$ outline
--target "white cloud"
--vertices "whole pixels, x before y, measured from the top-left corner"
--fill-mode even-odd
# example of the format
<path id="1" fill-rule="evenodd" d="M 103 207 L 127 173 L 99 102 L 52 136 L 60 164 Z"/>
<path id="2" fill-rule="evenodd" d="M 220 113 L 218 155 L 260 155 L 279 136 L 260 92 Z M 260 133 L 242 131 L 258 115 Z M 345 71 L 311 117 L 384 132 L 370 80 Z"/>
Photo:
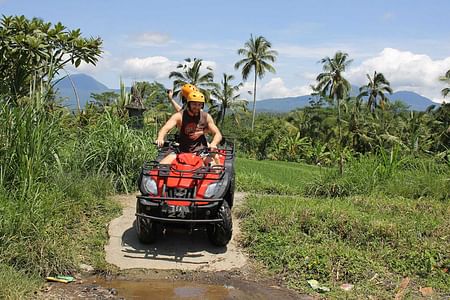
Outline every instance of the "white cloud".
<path id="1" fill-rule="evenodd" d="M 69 64 L 66 65 L 65 70 L 71 73 L 84 73 L 93 76 L 99 74 L 103 72 L 117 72 L 117 69 L 113 67 L 115 66 L 114 60 L 110 52 L 105 51 L 99 59 L 95 65 L 82 62 L 77 68 L 73 65 Z M 69 55 L 63 55 L 63 59 L 69 58 Z"/>
<path id="2" fill-rule="evenodd" d="M 142 45 L 149 46 L 162 45 L 166 44 L 170 42 L 170 36 L 167 34 L 159 32 L 145 32 L 138 35 L 133 39 L 137 44 Z"/>
<path id="3" fill-rule="evenodd" d="M 266 83 L 262 84 L 258 82 L 257 87 L 257 100 L 267 99 L 272 98 L 276 98 L 293 97 L 307 95 L 312 92 L 310 86 L 298 86 L 291 88 L 287 88 L 282 78 L 276 76 Z M 249 99 L 253 97 L 247 91 L 253 92 L 253 83 L 246 81 L 244 85 L 240 90 L 241 95 L 245 98 Z"/>
<path id="4" fill-rule="evenodd" d="M 347 73 L 348 78 L 353 84 L 362 85 L 367 83 L 366 74 L 373 75 L 374 71 L 383 73 L 390 82 L 394 91 L 401 90 L 413 91 L 438 102 L 442 102 L 443 98 L 440 96 L 440 92 L 445 85 L 439 81 L 439 77 L 443 75 L 450 67 L 450 57 L 440 60 L 433 60 L 427 55 L 417 54 L 407 51 L 402 51 L 391 48 L 385 48 L 375 57 L 365 60 L 358 66 L 349 69 Z"/>
<path id="5" fill-rule="evenodd" d="M 144 79 L 148 78 L 157 79 L 167 79 L 171 71 L 175 70 L 178 62 L 169 60 L 168 58 L 161 56 L 152 56 L 154 57 L 138 58 L 132 58 L 126 59 L 124 63 L 122 72 L 125 77 L 136 79 Z"/>

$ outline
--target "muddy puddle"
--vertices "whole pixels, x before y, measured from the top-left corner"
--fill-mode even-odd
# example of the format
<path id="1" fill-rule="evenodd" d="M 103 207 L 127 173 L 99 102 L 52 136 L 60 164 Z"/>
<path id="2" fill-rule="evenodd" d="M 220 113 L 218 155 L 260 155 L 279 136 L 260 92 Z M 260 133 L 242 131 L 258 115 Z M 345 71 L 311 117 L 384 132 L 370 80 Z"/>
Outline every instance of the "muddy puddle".
<path id="1" fill-rule="evenodd" d="M 185 300 L 196 299 L 208 299 L 212 300 L 225 299 L 312 299 L 308 297 L 304 298 L 288 290 L 277 287 L 268 287 L 263 284 L 255 282 L 248 282 L 240 280 L 233 281 L 226 280 L 221 283 L 215 282 L 214 284 L 176 279 L 176 278 L 144 280 L 134 278 L 132 279 L 105 279 L 101 277 L 91 277 L 68 284 L 54 283 L 48 283 L 45 290 L 36 298 L 43 299 L 156 299 L 181 299 Z"/>
<path id="2" fill-rule="evenodd" d="M 99 283 L 109 291 L 116 292 L 118 298 L 133 299 L 213 299 L 251 299 L 252 295 L 236 288 L 232 286 L 222 285 L 211 285 L 179 281 L 164 281 L 158 280 L 134 282 L 121 280 L 114 280 L 112 281 Z"/>

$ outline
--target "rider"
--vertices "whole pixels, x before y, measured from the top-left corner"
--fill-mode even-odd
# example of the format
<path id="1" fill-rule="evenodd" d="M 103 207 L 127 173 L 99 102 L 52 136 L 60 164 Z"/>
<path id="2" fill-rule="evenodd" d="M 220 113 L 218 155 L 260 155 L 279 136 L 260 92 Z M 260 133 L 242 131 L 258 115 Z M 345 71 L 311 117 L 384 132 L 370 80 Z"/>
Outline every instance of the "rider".
<path id="1" fill-rule="evenodd" d="M 189 93 L 194 91 L 199 92 L 198 88 L 191 84 L 187 83 L 182 86 L 180 91 L 181 95 L 181 99 L 182 101 L 183 107 L 185 106 L 187 97 L 188 97 Z M 168 90 L 168 98 L 172 105 L 175 111 L 178 112 L 182 110 L 182 106 L 179 105 L 173 98 L 173 92 L 172 90 Z"/>
<path id="2" fill-rule="evenodd" d="M 215 149 L 222 139 L 222 135 L 210 115 L 202 110 L 205 102 L 205 97 L 200 91 L 192 91 L 186 96 L 187 104 L 186 109 L 180 111 L 173 114 L 163 127 L 160 130 L 156 142 L 159 147 L 162 147 L 164 143 L 164 139 L 168 132 L 176 126 L 180 130 L 179 137 L 180 144 L 179 148 L 181 152 L 188 152 L 192 153 L 208 147 L 208 146 L 204 132 L 207 131 L 214 136 L 212 141 L 209 146 L 213 150 Z M 176 157 L 176 153 L 171 153 L 161 160 L 160 164 L 170 164 Z"/>

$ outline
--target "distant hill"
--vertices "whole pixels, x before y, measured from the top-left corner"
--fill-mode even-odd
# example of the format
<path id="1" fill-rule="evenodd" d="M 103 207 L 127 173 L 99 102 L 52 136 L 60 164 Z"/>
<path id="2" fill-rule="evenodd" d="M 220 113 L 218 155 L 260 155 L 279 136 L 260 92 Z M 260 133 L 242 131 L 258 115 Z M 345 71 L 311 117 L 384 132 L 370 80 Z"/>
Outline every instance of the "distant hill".
<path id="1" fill-rule="evenodd" d="M 257 101 L 257 112 L 265 112 L 284 113 L 298 108 L 302 108 L 309 105 L 310 95 L 303 96 L 267 99 Z M 118 91 L 109 88 L 89 75 L 83 74 L 73 74 L 71 78 L 79 96 L 81 108 L 89 102 L 91 93 L 100 93 L 108 91 Z M 416 93 L 407 91 L 398 91 L 389 96 L 390 101 L 400 100 L 405 103 L 412 110 L 416 110 L 423 111 L 431 105 L 440 105 Z M 67 77 L 57 83 L 56 87 L 60 96 L 65 99 L 63 104 L 71 109 L 77 109 L 77 104 L 71 81 Z M 358 86 L 352 86 L 351 96 L 358 95 Z M 250 100 L 247 108 L 252 109 L 254 104 Z"/>
<path id="2" fill-rule="evenodd" d="M 298 108 L 302 108 L 309 105 L 311 98 L 310 94 L 304 96 L 281 98 L 274 98 L 257 101 L 256 106 L 257 112 L 265 112 L 284 113 Z M 388 96 L 391 102 L 398 101 L 404 102 L 411 110 L 424 111 L 431 105 L 439 106 L 439 104 L 432 101 L 431 100 L 416 93 L 408 91 L 398 91 Z M 352 85 L 352 90 L 350 94 L 355 97 L 358 93 L 358 87 Z M 253 110 L 253 102 L 249 100 L 248 108 Z"/>
<path id="3" fill-rule="evenodd" d="M 395 100 L 401 101 L 407 104 L 411 110 L 424 111 L 431 105 L 441 106 L 437 103 L 432 101 L 431 100 L 416 93 L 408 91 L 398 91 L 389 96 L 390 101 L 397 101 Z"/>
<path id="4" fill-rule="evenodd" d="M 84 74 L 75 74 L 70 76 L 70 79 L 67 76 L 56 84 L 57 92 L 60 97 L 64 99 L 63 105 L 73 110 L 77 109 L 77 102 L 73 87 L 74 86 L 77 92 L 78 96 L 80 100 L 80 106 L 83 108 L 89 101 L 91 93 L 100 93 L 108 91 L 112 91 L 107 86 L 101 83 L 94 78 L 88 75 Z M 71 78 L 73 86 L 70 80 Z"/>

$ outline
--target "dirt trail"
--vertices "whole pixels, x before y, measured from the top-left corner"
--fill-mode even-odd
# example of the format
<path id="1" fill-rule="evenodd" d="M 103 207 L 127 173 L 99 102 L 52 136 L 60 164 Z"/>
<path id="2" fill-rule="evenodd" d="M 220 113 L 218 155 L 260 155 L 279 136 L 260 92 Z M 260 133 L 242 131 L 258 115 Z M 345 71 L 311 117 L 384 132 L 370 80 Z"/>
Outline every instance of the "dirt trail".
<path id="1" fill-rule="evenodd" d="M 121 269 L 141 268 L 167 270 L 171 269 L 182 270 L 215 271 L 225 271 L 243 267 L 247 263 L 247 259 L 236 243 L 240 233 L 238 218 L 233 217 L 233 238 L 226 247 L 216 247 L 211 245 L 204 230 L 197 230 L 189 234 L 184 230 L 168 229 L 165 235 L 161 235 L 155 243 L 150 245 L 144 245 L 139 242 L 134 228 L 136 199 L 135 195 L 123 195 L 116 198 L 123 207 L 123 215 L 110 222 L 108 231 L 110 238 L 109 242 L 105 249 L 107 262 L 117 266 Z M 235 207 L 241 204 L 244 198 L 244 193 L 235 193 Z"/>

